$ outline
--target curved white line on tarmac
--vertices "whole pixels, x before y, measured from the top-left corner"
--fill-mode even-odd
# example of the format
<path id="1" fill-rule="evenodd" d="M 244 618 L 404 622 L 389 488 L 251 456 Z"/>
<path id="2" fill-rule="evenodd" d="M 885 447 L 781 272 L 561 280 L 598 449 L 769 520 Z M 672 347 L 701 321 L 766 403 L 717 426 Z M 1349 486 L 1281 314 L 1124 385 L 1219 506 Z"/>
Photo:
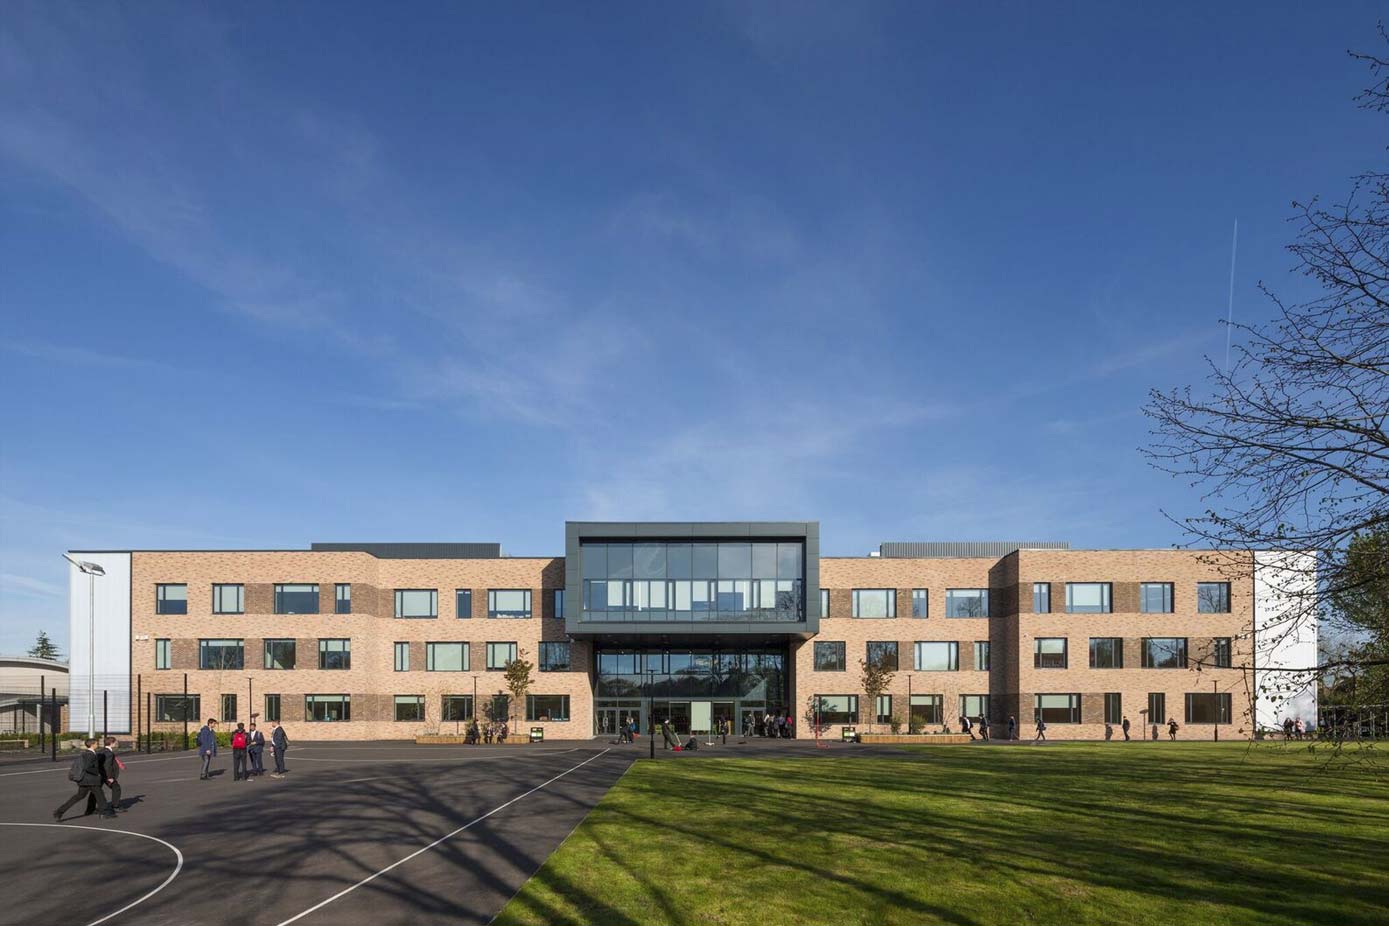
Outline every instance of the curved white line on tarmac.
<path id="1" fill-rule="evenodd" d="M 602 756 L 611 750 L 605 749 L 520 795 L 509 800 L 430 843 L 294 916 L 281 922 L 276 926 L 287 926 L 316 911 L 399 866 L 437 846 L 482 821 Z"/>
<path id="2" fill-rule="evenodd" d="M 159 892 L 175 879 L 182 869 L 184 861 L 181 851 L 170 843 L 157 837 L 132 831 L 101 827 L 54 823 L 0 823 L 0 826 L 16 826 L 39 827 L 107 833 L 116 833 L 144 838 L 161 844 L 173 852 L 176 858 L 175 870 L 161 883 L 152 890 L 125 906 L 91 922 L 86 926 L 98 926 L 145 901 Z"/>

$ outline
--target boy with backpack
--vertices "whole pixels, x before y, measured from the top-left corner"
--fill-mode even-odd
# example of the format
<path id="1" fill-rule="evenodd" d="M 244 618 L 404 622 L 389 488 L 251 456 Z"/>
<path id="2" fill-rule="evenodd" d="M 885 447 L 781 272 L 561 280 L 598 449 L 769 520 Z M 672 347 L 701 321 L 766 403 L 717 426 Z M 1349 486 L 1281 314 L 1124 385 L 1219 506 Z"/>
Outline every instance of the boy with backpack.
<path id="1" fill-rule="evenodd" d="M 53 812 L 54 819 L 59 821 L 68 809 L 86 797 L 87 803 L 85 814 L 90 815 L 100 808 L 105 808 L 104 794 L 102 790 L 98 757 L 94 749 L 98 741 L 94 738 L 85 740 L 84 748 L 75 755 L 68 773 L 68 779 L 76 785 L 76 793 Z M 103 810 L 103 816 L 115 816 L 111 812 Z"/>
<path id="2" fill-rule="evenodd" d="M 231 737 L 231 745 L 233 756 L 233 781 L 239 781 L 243 779 L 248 781 L 252 780 L 249 772 L 247 751 L 249 743 L 247 734 L 243 723 L 238 723 Z"/>

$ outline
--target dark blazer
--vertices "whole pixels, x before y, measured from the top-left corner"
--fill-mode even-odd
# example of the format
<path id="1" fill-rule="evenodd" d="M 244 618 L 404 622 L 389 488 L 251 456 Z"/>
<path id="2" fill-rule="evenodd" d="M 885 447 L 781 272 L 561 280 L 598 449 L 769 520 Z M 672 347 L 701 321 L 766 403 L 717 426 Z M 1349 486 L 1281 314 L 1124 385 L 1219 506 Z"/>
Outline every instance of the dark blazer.
<path id="1" fill-rule="evenodd" d="M 288 747 L 287 736 L 282 727 L 276 727 L 272 733 L 272 741 L 276 751 L 282 753 L 286 751 Z"/>
<path id="2" fill-rule="evenodd" d="M 214 756 L 217 754 L 217 744 L 215 732 L 205 724 L 198 732 L 196 741 L 200 754 L 210 754 Z"/>
<path id="3" fill-rule="evenodd" d="M 95 788 L 100 786 L 103 780 L 100 776 L 100 767 L 99 757 L 92 751 L 84 748 L 79 755 L 81 762 L 79 774 L 79 779 L 76 783 L 78 787 L 90 787 Z"/>
<path id="4" fill-rule="evenodd" d="M 249 733 L 248 742 L 248 748 L 252 751 L 260 751 L 264 749 L 265 741 L 262 731 L 258 730 Z"/>
<path id="5" fill-rule="evenodd" d="M 120 768 L 113 751 L 106 747 L 102 747 L 97 750 L 98 773 L 103 783 L 108 780 L 119 780 Z"/>

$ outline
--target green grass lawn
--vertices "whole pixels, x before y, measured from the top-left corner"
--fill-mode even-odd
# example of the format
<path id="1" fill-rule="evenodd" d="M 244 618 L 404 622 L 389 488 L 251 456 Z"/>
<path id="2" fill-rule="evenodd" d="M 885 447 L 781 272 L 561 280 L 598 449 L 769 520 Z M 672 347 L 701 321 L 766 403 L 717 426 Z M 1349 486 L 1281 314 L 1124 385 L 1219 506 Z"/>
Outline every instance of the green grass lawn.
<path id="1" fill-rule="evenodd" d="M 1376 764 L 1323 768 L 1323 758 L 1280 745 L 1119 743 L 1008 747 L 919 747 L 906 758 L 804 757 L 765 760 L 707 759 L 637 763 L 494 921 L 501 926 L 521 924 L 952 924 L 1101 923 L 1296 924 L 1389 923 L 1389 776 L 1389 755 Z"/>

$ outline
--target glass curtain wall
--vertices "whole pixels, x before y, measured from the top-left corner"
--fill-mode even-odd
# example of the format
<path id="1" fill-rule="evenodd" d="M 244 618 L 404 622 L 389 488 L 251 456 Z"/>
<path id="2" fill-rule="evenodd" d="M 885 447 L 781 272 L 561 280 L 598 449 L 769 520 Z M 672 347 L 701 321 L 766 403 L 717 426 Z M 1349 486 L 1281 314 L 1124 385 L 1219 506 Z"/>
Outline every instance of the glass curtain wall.
<path id="1" fill-rule="evenodd" d="M 596 653 L 595 708 L 595 736 L 616 730 L 614 718 L 629 713 L 637 717 L 641 733 L 648 732 L 650 704 L 658 718 L 671 717 L 678 731 L 687 734 L 691 702 L 706 701 L 715 702 L 714 719 L 728 718 L 739 735 L 749 731 L 758 718 L 766 714 L 785 715 L 789 709 L 787 654 L 783 648 L 750 648 L 732 652 L 693 648 L 601 650 Z"/>

